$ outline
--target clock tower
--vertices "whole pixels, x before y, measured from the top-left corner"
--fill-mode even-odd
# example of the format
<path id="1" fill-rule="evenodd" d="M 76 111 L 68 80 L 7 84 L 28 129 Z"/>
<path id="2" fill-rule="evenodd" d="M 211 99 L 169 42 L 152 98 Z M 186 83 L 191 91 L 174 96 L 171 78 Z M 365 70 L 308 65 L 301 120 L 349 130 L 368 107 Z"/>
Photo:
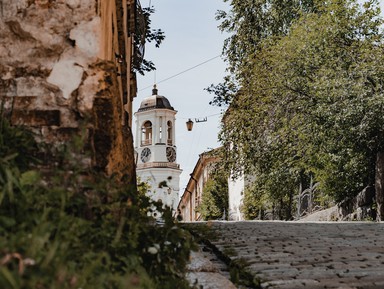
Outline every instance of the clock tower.
<path id="1" fill-rule="evenodd" d="M 160 200 L 175 211 L 179 201 L 179 182 L 181 171 L 180 166 L 177 162 L 175 135 L 175 116 L 177 112 L 171 105 L 169 101 L 166 97 L 158 95 L 158 91 L 155 84 L 151 96 L 144 99 L 135 115 L 136 119 L 136 128 L 135 149 L 138 154 L 137 165 L 137 175 L 141 180 L 149 183 L 151 188 L 148 193 L 151 198 L 156 201 Z"/>

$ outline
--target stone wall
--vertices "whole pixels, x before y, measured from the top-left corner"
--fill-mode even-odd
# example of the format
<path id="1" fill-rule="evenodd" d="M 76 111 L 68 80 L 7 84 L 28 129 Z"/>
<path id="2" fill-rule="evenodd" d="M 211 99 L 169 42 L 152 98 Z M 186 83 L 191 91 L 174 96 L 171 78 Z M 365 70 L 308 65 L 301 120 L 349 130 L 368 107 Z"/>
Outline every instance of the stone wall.
<path id="1" fill-rule="evenodd" d="M 368 221 L 376 219 L 376 210 L 374 209 L 375 199 L 375 192 L 374 187 L 370 186 L 366 186 L 358 195 L 353 198 L 346 199 L 332 207 L 327 209 L 316 212 L 299 219 L 299 221 Z"/>
<path id="2" fill-rule="evenodd" d="M 105 38 L 105 23 L 111 23 L 109 34 L 125 34 L 114 21 L 117 6 L 108 10 L 110 14 L 103 14 L 103 3 L 110 5 L 119 4 L 122 8 L 121 0 L 98 1 L 94 0 L 0 0 L 0 98 L 5 114 L 14 125 L 23 125 L 29 127 L 35 134 L 37 139 L 48 143 L 54 146 L 67 141 L 76 134 L 85 133 L 91 149 L 90 165 L 110 173 L 128 174 L 133 183 L 135 178 L 132 134 L 124 111 L 123 92 L 130 89 L 122 89 L 121 71 L 126 71 L 127 63 L 110 55 L 106 57 L 102 42 Z M 118 47 L 126 44 L 114 43 L 111 50 L 119 55 Z M 115 42 L 119 41 L 119 37 L 114 37 Z M 124 74 L 125 79 L 131 79 Z"/>
<path id="3" fill-rule="evenodd" d="M 373 186 L 368 186 L 361 191 L 356 197 L 349 199 L 343 201 L 338 204 L 339 211 L 339 220 L 353 221 L 376 220 L 376 212 L 373 207 L 375 203 L 375 190 Z"/>

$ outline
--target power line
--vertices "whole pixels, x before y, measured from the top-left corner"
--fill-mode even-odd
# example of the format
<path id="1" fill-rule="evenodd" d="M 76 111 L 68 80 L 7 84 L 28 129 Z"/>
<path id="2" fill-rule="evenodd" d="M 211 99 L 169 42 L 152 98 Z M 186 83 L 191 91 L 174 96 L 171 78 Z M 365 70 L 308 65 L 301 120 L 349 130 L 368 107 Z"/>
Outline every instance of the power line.
<path id="1" fill-rule="evenodd" d="M 176 74 L 166 78 L 156 83 L 157 84 L 164 82 L 178 76 L 191 70 L 207 63 L 221 56 L 222 55 L 218 55 L 205 61 L 187 69 Z M 149 85 L 149 86 L 143 88 L 137 91 L 142 91 L 149 88 L 153 87 L 153 85 Z"/>
<path id="2" fill-rule="evenodd" d="M 183 120 L 188 119 L 194 119 L 192 118 L 196 119 L 207 118 L 219 115 L 223 114 L 222 113 L 221 111 L 220 113 L 210 114 L 212 115 L 207 115 L 203 117 L 180 117 L 180 119 L 185 119 Z"/>

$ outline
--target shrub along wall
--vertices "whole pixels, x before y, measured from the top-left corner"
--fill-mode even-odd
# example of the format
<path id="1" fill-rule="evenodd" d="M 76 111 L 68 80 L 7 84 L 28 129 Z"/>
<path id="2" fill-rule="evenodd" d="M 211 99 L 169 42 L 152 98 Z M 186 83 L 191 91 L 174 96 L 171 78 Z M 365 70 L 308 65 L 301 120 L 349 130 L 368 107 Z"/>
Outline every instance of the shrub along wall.
<path id="1" fill-rule="evenodd" d="M 189 234 L 174 223 L 169 209 L 163 211 L 165 224 L 161 226 L 157 225 L 148 213 L 152 207 L 162 212 L 161 204 L 153 203 L 141 192 L 130 186 L 118 175 L 107 177 L 103 174 L 79 165 L 79 156 L 83 149 L 81 139 L 75 139 L 72 144 L 60 147 L 60 156 L 56 160 L 59 167 L 53 167 L 49 174 L 42 175 L 40 171 L 35 169 L 38 162 L 34 157 L 41 148 L 35 142 L 33 137 L 30 133 L 9 125 L 5 119 L 1 118 L 0 123 L 0 288 L 37 288 L 41 289 L 86 288 L 92 289 L 103 288 L 190 288 L 184 278 L 185 269 L 193 242 Z"/>

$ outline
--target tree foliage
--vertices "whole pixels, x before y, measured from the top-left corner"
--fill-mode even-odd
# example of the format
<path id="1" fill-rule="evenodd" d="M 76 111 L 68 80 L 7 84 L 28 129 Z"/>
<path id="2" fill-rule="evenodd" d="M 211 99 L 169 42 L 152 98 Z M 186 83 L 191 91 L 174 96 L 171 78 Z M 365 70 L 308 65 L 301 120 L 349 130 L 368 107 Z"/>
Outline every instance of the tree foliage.
<path id="1" fill-rule="evenodd" d="M 231 36 L 225 40 L 223 50 L 228 66 L 229 75 L 225 77 L 223 83 L 216 85 L 211 85 L 207 90 L 215 95 L 212 104 L 221 106 L 229 104 L 238 90 L 248 85 L 246 82 L 252 69 L 252 65 L 250 61 L 259 50 L 262 42 L 272 36 L 281 36 L 287 34 L 292 22 L 299 17 L 301 13 L 306 12 L 315 11 L 317 6 L 315 5 L 314 0 L 231 0 L 223 0 L 230 3 L 232 9 L 228 12 L 220 10 L 216 15 L 216 20 L 221 21 L 219 28 L 221 31 L 229 33 Z"/>
<path id="2" fill-rule="evenodd" d="M 310 174 L 319 183 L 322 193 L 333 196 L 336 201 L 354 195 L 367 185 L 372 185 L 375 180 L 375 161 L 377 153 L 383 150 L 384 116 L 382 112 L 384 103 L 383 90 L 384 63 L 382 21 L 377 1 L 367 1 L 363 7 L 353 0 L 334 0 L 330 1 L 309 1 L 303 6 L 303 1 L 289 3 L 284 1 L 246 1 L 242 4 L 232 0 L 232 15 L 224 17 L 223 27 L 230 27 L 235 33 L 225 46 L 230 65 L 240 89 L 230 100 L 230 106 L 224 118 L 221 139 L 228 149 L 226 163 L 235 174 L 245 173 L 255 175 L 264 184 L 253 189 L 256 195 L 267 194 L 272 203 L 284 207 L 291 206 L 299 184 L 306 185 Z M 272 17 L 274 9 L 281 8 L 277 2 L 286 6 L 288 15 L 282 14 L 283 19 Z M 250 30 L 232 23 L 236 18 L 248 22 Z M 260 21 L 252 26 L 252 16 Z M 290 219 L 292 208 L 284 215 Z M 261 2 L 269 9 L 258 8 Z M 244 52 L 250 44 L 254 50 Z"/>
<path id="3" fill-rule="evenodd" d="M 138 5 L 136 13 L 136 30 L 134 34 L 134 45 L 133 66 L 133 70 L 143 75 L 147 72 L 155 70 L 155 65 L 152 61 L 145 58 L 145 44 L 148 43 L 154 42 L 156 47 L 158 48 L 165 38 L 164 32 L 160 29 L 155 29 L 151 27 L 151 16 L 155 11 L 154 7 L 147 7 L 143 8 Z"/>
<path id="4" fill-rule="evenodd" d="M 198 208 L 198 210 L 201 214 L 203 220 L 213 220 L 222 218 L 225 214 L 228 215 L 228 177 L 223 170 L 215 170 L 212 174 L 205 185 L 203 191 L 202 197 L 202 201 Z"/>

